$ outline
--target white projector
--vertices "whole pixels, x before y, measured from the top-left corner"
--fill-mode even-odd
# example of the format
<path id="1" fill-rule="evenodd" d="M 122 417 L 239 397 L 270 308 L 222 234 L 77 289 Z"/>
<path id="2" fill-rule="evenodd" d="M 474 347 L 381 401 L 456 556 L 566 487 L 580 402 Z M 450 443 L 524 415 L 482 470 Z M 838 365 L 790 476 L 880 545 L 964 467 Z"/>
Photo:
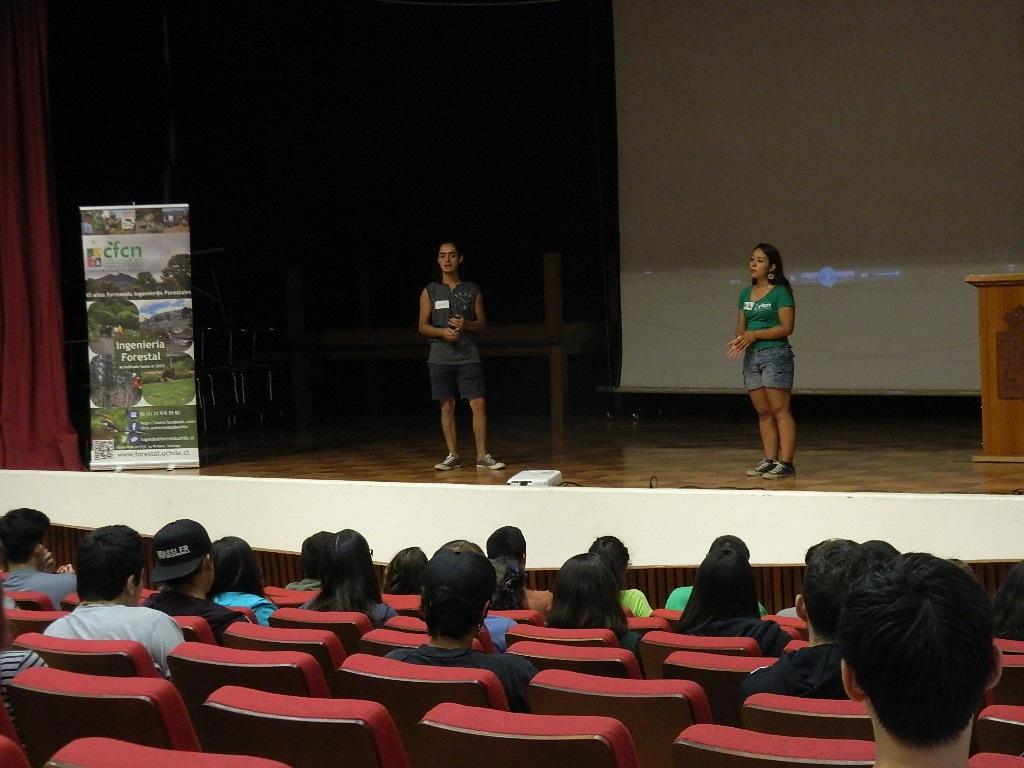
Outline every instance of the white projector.
<path id="1" fill-rule="evenodd" d="M 512 486 L 556 486 L 560 484 L 562 480 L 562 475 L 560 471 L 556 470 L 526 470 L 516 474 L 507 480 L 507 485 Z"/>

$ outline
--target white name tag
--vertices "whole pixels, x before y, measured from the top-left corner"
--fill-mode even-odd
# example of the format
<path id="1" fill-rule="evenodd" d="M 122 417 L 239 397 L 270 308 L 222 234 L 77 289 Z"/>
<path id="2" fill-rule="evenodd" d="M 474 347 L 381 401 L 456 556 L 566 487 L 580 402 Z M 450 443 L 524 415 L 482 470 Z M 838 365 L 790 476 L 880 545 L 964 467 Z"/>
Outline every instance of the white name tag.
<path id="1" fill-rule="evenodd" d="M 449 300 L 439 300 L 435 301 L 434 308 L 438 310 L 446 309 L 450 309 L 450 304 Z"/>
<path id="2" fill-rule="evenodd" d="M 748 302 L 744 302 L 744 307 L 743 305 L 744 310 L 745 310 L 749 311 L 754 309 L 755 302 L 749 301 Z"/>

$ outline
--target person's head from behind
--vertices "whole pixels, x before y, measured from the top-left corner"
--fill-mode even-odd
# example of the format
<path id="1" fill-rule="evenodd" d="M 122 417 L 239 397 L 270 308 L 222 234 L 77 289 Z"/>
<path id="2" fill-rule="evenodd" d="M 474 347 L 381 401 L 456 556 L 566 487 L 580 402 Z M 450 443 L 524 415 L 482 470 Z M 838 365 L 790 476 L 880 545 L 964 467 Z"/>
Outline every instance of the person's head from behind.
<path id="1" fill-rule="evenodd" d="M 463 539 L 457 539 L 445 543 L 435 551 L 434 556 L 443 551 L 460 552 L 469 551 L 484 557 L 484 551 L 476 543 Z"/>
<path id="2" fill-rule="evenodd" d="M 137 601 L 141 585 L 145 559 L 145 550 L 142 538 L 136 531 L 125 525 L 112 525 L 99 528 L 85 535 L 77 550 L 77 590 L 82 601 L 119 602 L 133 606 Z"/>
<path id="3" fill-rule="evenodd" d="M 516 559 L 525 564 L 526 556 L 526 540 L 520 528 L 513 526 L 504 526 L 493 532 L 487 540 L 486 545 L 486 553 L 488 558 L 493 559 L 504 557 Z"/>
<path id="4" fill-rule="evenodd" d="M 829 539 L 815 545 L 808 550 L 802 589 L 796 600 L 797 612 L 812 628 L 816 641 L 833 642 L 838 626 L 839 618 L 845 598 L 852 584 L 864 572 L 865 556 L 860 544 L 846 539 Z"/>
<path id="5" fill-rule="evenodd" d="M 493 565 L 482 555 L 469 550 L 454 551 L 442 549 L 431 558 L 424 571 L 421 598 L 421 609 L 431 638 L 443 638 L 470 642 L 478 627 L 485 617 L 490 598 L 496 587 L 496 574 Z"/>
<path id="6" fill-rule="evenodd" d="M 521 561 L 516 558 L 508 557 L 498 557 L 490 559 L 496 571 L 497 582 L 495 591 L 491 599 L 491 608 L 497 610 L 518 610 L 523 608 L 526 600 L 525 589 L 525 573 Z"/>
<path id="7" fill-rule="evenodd" d="M 262 573 L 252 549 L 246 541 L 238 537 L 227 536 L 212 543 L 212 553 L 214 568 L 214 580 L 209 592 L 211 596 L 227 592 L 237 592 L 264 596 Z"/>
<path id="8" fill-rule="evenodd" d="M 427 559 L 423 551 L 418 547 L 408 547 L 398 552 L 392 559 L 386 567 L 382 592 L 389 594 L 415 595 L 420 593 L 422 585 L 422 575 L 427 563 Z"/>
<path id="9" fill-rule="evenodd" d="M 570 629 L 587 629 L 600 628 L 611 629 L 619 638 L 627 632 L 627 624 L 625 614 L 618 600 L 618 583 L 602 557 L 591 552 L 570 557 L 561 567 L 554 582 L 552 606 L 547 621 L 547 626 Z"/>
<path id="10" fill-rule="evenodd" d="M 49 517 L 41 511 L 29 508 L 19 508 L 8 511 L 0 520 L 0 536 L 7 561 L 10 566 L 30 564 L 36 567 L 40 566 L 46 555 L 43 541 L 50 527 Z"/>
<path id="11" fill-rule="evenodd" d="M 1024 563 L 1019 563 L 1010 569 L 1004 582 L 994 597 L 993 606 L 994 633 L 996 637 L 1013 640 L 1024 640 Z"/>
<path id="12" fill-rule="evenodd" d="M 877 742 L 880 728 L 893 739 L 908 748 L 935 748 L 955 743 L 967 730 L 987 688 L 997 681 L 1001 658 L 993 643 L 991 606 L 979 583 L 951 563 L 929 554 L 912 553 L 900 556 L 888 565 L 869 570 L 852 587 L 843 606 L 837 637 L 843 659 L 843 683 L 851 699 L 865 701 L 875 724 Z"/>
<path id="13" fill-rule="evenodd" d="M 206 595 L 215 579 L 211 555 L 212 543 L 204 526 L 194 520 L 180 519 L 165 525 L 154 536 L 152 542 L 156 563 L 150 578 L 168 590 Z"/>
<path id="14" fill-rule="evenodd" d="M 740 537 L 729 534 L 718 536 L 712 543 L 707 554 L 709 555 L 721 549 L 731 549 L 749 562 L 750 558 L 750 554 L 749 549 L 744 541 Z"/>
<path id="15" fill-rule="evenodd" d="M 616 581 L 618 591 L 625 589 L 627 567 L 631 564 L 629 551 L 621 540 L 614 536 L 599 536 L 590 547 L 588 552 L 599 556 L 611 571 Z"/>
<path id="16" fill-rule="evenodd" d="M 376 604 L 381 603 L 381 593 L 372 562 L 372 552 L 365 538 L 359 533 L 351 529 L 345 529 L 335 534 L 327 553 L 327 558 L 323 565 L 321 591 L 310 605 L 316 610 L 356 611 L 367 612 Z"/>
<path id="17" fill-rule="evenodd" d="M 881 564 L 883 565 L 891 562 L 900 556 L 900 551 L 887 541 L 881 540 L 869 540 L 861 543 L 863 550 L 867 559 L 867 568 L 872 569 Z"/>
<path id="18" fill-rule="evenodd" d="M 684 632 L 710 621 L 744 618 L 759 618 L 759 610 L 753 571 L 748 561 L 739 553 L 726 547 L 708 555 L 702 562 L 698 569 L 693 589 L 683 617 L 677 626 L 677 631 Z"/>
<path id="19" fill-rule="evenodd" d="M 320 531 L 306 538 L 303 542 L 301 550 L 301 563 L 304 577 L 308 579 L 320 580 L 322 576 L 322 570 L 328 549 L 332 542 L 335 534 L 328 531 Z"/>

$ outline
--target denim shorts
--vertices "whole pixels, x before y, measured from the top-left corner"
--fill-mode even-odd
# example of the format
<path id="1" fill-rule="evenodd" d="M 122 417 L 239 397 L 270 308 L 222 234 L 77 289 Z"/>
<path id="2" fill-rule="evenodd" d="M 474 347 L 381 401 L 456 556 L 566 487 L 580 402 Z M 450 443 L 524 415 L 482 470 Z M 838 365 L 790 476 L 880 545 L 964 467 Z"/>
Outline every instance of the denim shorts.
<path id="1" fill-rule="evenodd" d="M 760 349 L 747 348 L 744 357 L 743 370 L 744 386 L 748 391 L 765 387 L 779 389 L 792 389 L 794 377 L 794 355 L 791 347 L 787 345 Z"/>

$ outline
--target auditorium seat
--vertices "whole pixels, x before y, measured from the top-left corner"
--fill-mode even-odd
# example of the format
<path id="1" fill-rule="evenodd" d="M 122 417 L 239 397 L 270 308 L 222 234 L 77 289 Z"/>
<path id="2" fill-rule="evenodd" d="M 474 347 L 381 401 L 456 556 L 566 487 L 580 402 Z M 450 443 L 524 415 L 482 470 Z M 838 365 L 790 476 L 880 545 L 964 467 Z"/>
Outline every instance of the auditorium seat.
<path id="1" fill-rule="evenodd" d="M 999 753 L 1015 755 L 1024 754 L 1024 706 L 1004 705 L 993 705 L 984 708 L 977 717 L 974 733 L 977 749 L 981 752 Z"/>
<path id="2" fill-rule="evenodd" d="M 545 622 L 541 613 L 537 611 L 528 609 L 502 610 L 492 610 L 488 610 L 488 616 L 503 617 L 511 620 L 519 624 L 529 624 L 535 626 L 543 626 Z"/>
<path id="3" fill-rule="evenodd" d="M 7 736 L 0 734 L 0 765 L 4 768 L 31 768 L 28 759 L 18 741 Z"/>
<path id="4" fill-rule="evenodd" d="M 224 685 L 234 685 L 272 692 L 300 696 L 331 697 L 330 689 L 319 666 L 313 657 L 306 653 L 291 651 L 250 651 L 199 643 L 186 642 L 176 647 L 168 656 L 172 682 L 177 686 L 194 721 L 198 722 L 200 707 L 210 694 Z"/>
<path id="5" fill-rule="evenodd" d="M 652 616 L 641 618 L 632 617 L 627 619 L 627 626 L 629 630 L 638 633 L 641 637 L 652 631 L 663 631 L 667 632 L 671 630 L 670 623 L 662 617 Z"/>
<path id="6" fill-rule="evenodd" d="M 39 610 L 15 608 L 4 610 L 8 630 L 10 637 L 16 637 L 22 634 L 35 632 L 42 633 L 52 623 L 58 619 L 68 615 L 68 611 Z"/>
<path id="7" fill-rule="evenodd" d="M 317 661 L 333 694 L 338 695 L 336 673 L 346 656 L 338 638 L 332 631 L 319 629 L 295 629 L 279 627 L 267 627 L 256 624 L 236 622 L 227 627 L 222 636 L 222 646 L 244 650 L 282 651 L 288 650 L 308 653 Z"/>
<path id="8" fill-rule="evenodd" d="M 162 677 L 147 649 L 140 642 L 129 640 L 93 640 L 52 637 L 37 633 L 23 633 L 15 639 L 15 646 L 32 650 L 45 660 L 48 667 L 87 674 L 129 677 L 135 676 L 148 677 Z"/>
<path id="9" fill-rule="evenodd" d="M 994 704 L 1002 704 L 1024 706 L 1024 654 L 1004 654 L 1003 659 L 1002 673 L 999 680 L 994 687 L 990 689 L 987 703 Z"/>
<path id="10" fill-rule="evenodd" d="M 420 608 L 421 600 L 420 595 L 406 595 L 388 594 L 382 594 L 382 602 L 391 607 L 400 615 L 415 616 L 419 617 L 422 616 Z"/>
<path id="11" fill-rule="evenodd" d="M 873 766 L 875 758 L 875 746 L 873 742 L 855 740 L 802 738 L 758 733 L 740 728 L 710 724 L 698 724 L 689 727 L 680 734 L 673 745 L 673 757 L 676 768 L 779 768 L 797 763 L 802 768 L 838 768 L 846 766 Z"/>
<path id="12" fill-rule="evenodd" d="M 425 756 L 416 768 L 479 768 L 491 757 L 505 765 L 535 768 L 563 768 L 581 766 L 588 768 L 638 768 L 637 757 L 629 734 L 623 724 L 611 718 L 592 716 L 561 716 L 511 713 L 444 702 L 426 713 L 418 728 L 423 732 L 422 743 L 426 745 Z"/>
<path id="13" fill-rule="evenodd" d="M 800 635 L 796 639 L 807 641 L 809 640 L 807 622 L 797 617 L 780 616 L 775 614 L 769 614 L 761 617 L 764 621 L 772 620 L 785 630 L 783 631 L 794 630 Z"/>
<path id="14" fill-rule="evenodd" d="M 978 753 L 971 756 L 968 761 L 968 768 L 1024 768 L 1024 757 L 1012 756 L 1003 754 L 987 753 Z"/>
<path id="15" fill-rule="evenodd" d="M 45 764 L 44 768 L 120 768 L 142 766 L 146 768 L 290 768 L 286 763 L 243 755 L 207 754 L 198 752 L 156 748 L 108 738 L 90 737 L 75 740 L 61 749 Z"/>
<path id="16" fill-rule="evenodd" d="M 10 739 L 19 744 L 21 743 L 21 739 L 17 731 L 6 706 L 0 706 L 0 736 Z"/>
<path id="17" fill-rule="evenodd" d="M 293 768 L 334 768 L 342 765 L 346 768 L 408 768 L 409 763 L 391 715 L 378 702 L 349 699 L 319 699 L 271 693 L 227 685 L 213 693 L 201 707 L 203 746 L 207 751 L 250 754 L 285 761 Z"/>
<path id="18" fill-rule="evenodd" d="M 535 626 L 527 624 L 521 624 L 509 628 L 506 634 L 506 639 L 509 646 L 520 641 L 535 641 L 576 646 L 597 646 L 618 647 L 619 643 L 615 633 L 608 629 L 563 629 L 544 626 Z"/>
<path id="19" fill-rule="evenodd" d="M 672 624 L 676 623 L 682 618 L 683 612 L 664 608 L 657 608 L 652 610 L 651 616 L 656 617 L 664 618 Z"/>
<path id="20" fill-rule="evenodd" d="M 430 635 L 414 632 L 382 628 L 372 630 L 363 635 L 359 640 L 358 653 L 382 656 L 398 648 L 414 648 L 430 643 Z M 474 639 L 472 649 L 482 652 L 485 650 L 479 639 Z"/>
<path id="21" fill-rule="evenodd" d="M 337 635 L 346 653 L 350 655 L 359 651 L 359 639 L 373 628 L 369 619 L 365 614 L 358 612 L 321 611 L 298 608 L 280 608 L 270 616 L 269 624 L 275 627 L 321 629 L 330 630 Z"/>
<path id="22" fill-rule="evenodd" d="M 258 620 L 255 613 L 252 608 L 245 606 L 226 605 L 226 607 L 230 610 L 246 617 L 250 623 L 257 624 Z"/>
<path id="23" fill-rule="evenodd" d="M 18 609 L 37 611 L 53 611 L 57 609 L 48 595 L 42 592 L 26 590 L 21 591 L 15 590 L 11 590 L 4 593 L 6 597 L 13 601 Z"/>
<path id="24" fill-rule="evenodd" d="M 411 763 L 417 766 L 423 756 L 417 724 L 426 713 L 439 703 L 452 702 L 473 706 L 508 711 L 508 704 L 504 689 L 495 673 L 482 669 L 417 665 L 366 654 L 356 654 L 345 660 L 338 674 L 343 695 L 349 698 L 371 700 L 385 706 L 393 718 L 403 741 Z"/>
<path id="25" fill-rule="evenodd" d="M 855 739 L 874 741 L 874 736 L 870 719 L 863 703 L 845 700 L 814 699 L 766 693 L 750 695 L 743 703 L 741 710 L 741 721 L 744 728 L 765 733 L 798 737 Z"/>
<path id="26" fill-rule="evenodd" d="M 1018 640 L 1013 640 L 1002 638 L 995 638 L 994 643 L 1001 649 L 1004 654 L 1024 654 L 1024 641 Z"/>
<path id="27" fill-rule="evenodd" d="M 398 615 L 390 619 L 385 623 L 384 628 L 393 630 L 426 634 L 428 629 L 426 623 L 422 618 L 404 615 Z"/>
<path id="28" fill-rule="evenodd" d="M 278 609 L 287 607 L 300 608 L 310 600 L 317 595 L 317 591 L 282 590 L 271 592 L 268 587 L 265 591 L 268 598 Z"/>
<path id="29" fill-rule="evenodd" d="M 67 595 L 60 601 L 60 610 L 72 611 L 82 602 L 77 592 L 74 592 Z"/>
<path id="30" fill-rule="evenodd" d="M 507 653 L 521 656 L 529 660 L 538 670 L 547 669 L 560 669 L 608 677 L 642 679 L 640 667 L 634 654 L 630 651 L 619 647 L 593 646 L 579 646 L 530 641 L 521 641 L 509 646 Z"/>
<path id="31" fill-rule="evenodd" d="M 677 735 L 685 728 L 695 723 L 711 722 L 711 711 L 704 693 L 697 684 L 682 680 L 656 680 L 616 679 L 560 670 L 547 669 L 538 673 L 529 684 L 528 692 L 531 711 L 535 714 L 602 716 L 613 718 L 623 723 L 630 732 L 641 765 L 645 768 L 669 768 L 672 764 L 672 744 Z"/>
<path id="32" fill-rule="evenodd" d="M 810 647 L 810 643 L 808 641 L 792 639 L 784 646 L 783 653 L 791 653 L 806 648 Z"/>
<path id="33" fill-rule="evenodd" d="M 710 704 L 715 723 L 736 726 L 741 724 L 740 712 L 742 701 L 739 687 L 748 674 L 756 669 L 774 664 L 778 659 L 774 657 L 759 657 L 739 656 L 690 651 L 675 651 L 665 661 L 661 670 L 665 679 L 683 679 L 695 681 L 703 688 Z"/>
<path id="34" fill-rule="evenodd" d="M 88 675 L 41 667 L 24 670 L 8 686 L 8 695 L 12 703 L 31 764 L 40 766 L 56 751 L 75 739 L 87 736 L 104 736 L 152 746 L 199 751 L 200 746 L 181 696 L 171 683 L 161 678 Z"/>
<path id="35" fill-rule="evenodd" d="M 200 642 L 215 645 L 219 644 L 209 624 L 205 618 L 197 616 L 172 616 L 171 618 L 177 623 L 183 634 L 185 641 L 192 642 Z"/>
<path id="36" fill-rule="evenodd" d="M 682 650 L 734 655 L 753 656 L 761 655 L 757 641 L 749 637 L 710 637 L 687 635 L 665 631 L 650 631 L 641 638 L 638 649 L 638 655 L 646 677 L 650 679 L 658 679 L 662 677 L 662 669 L 665 659 L 672 653 Z"/>

